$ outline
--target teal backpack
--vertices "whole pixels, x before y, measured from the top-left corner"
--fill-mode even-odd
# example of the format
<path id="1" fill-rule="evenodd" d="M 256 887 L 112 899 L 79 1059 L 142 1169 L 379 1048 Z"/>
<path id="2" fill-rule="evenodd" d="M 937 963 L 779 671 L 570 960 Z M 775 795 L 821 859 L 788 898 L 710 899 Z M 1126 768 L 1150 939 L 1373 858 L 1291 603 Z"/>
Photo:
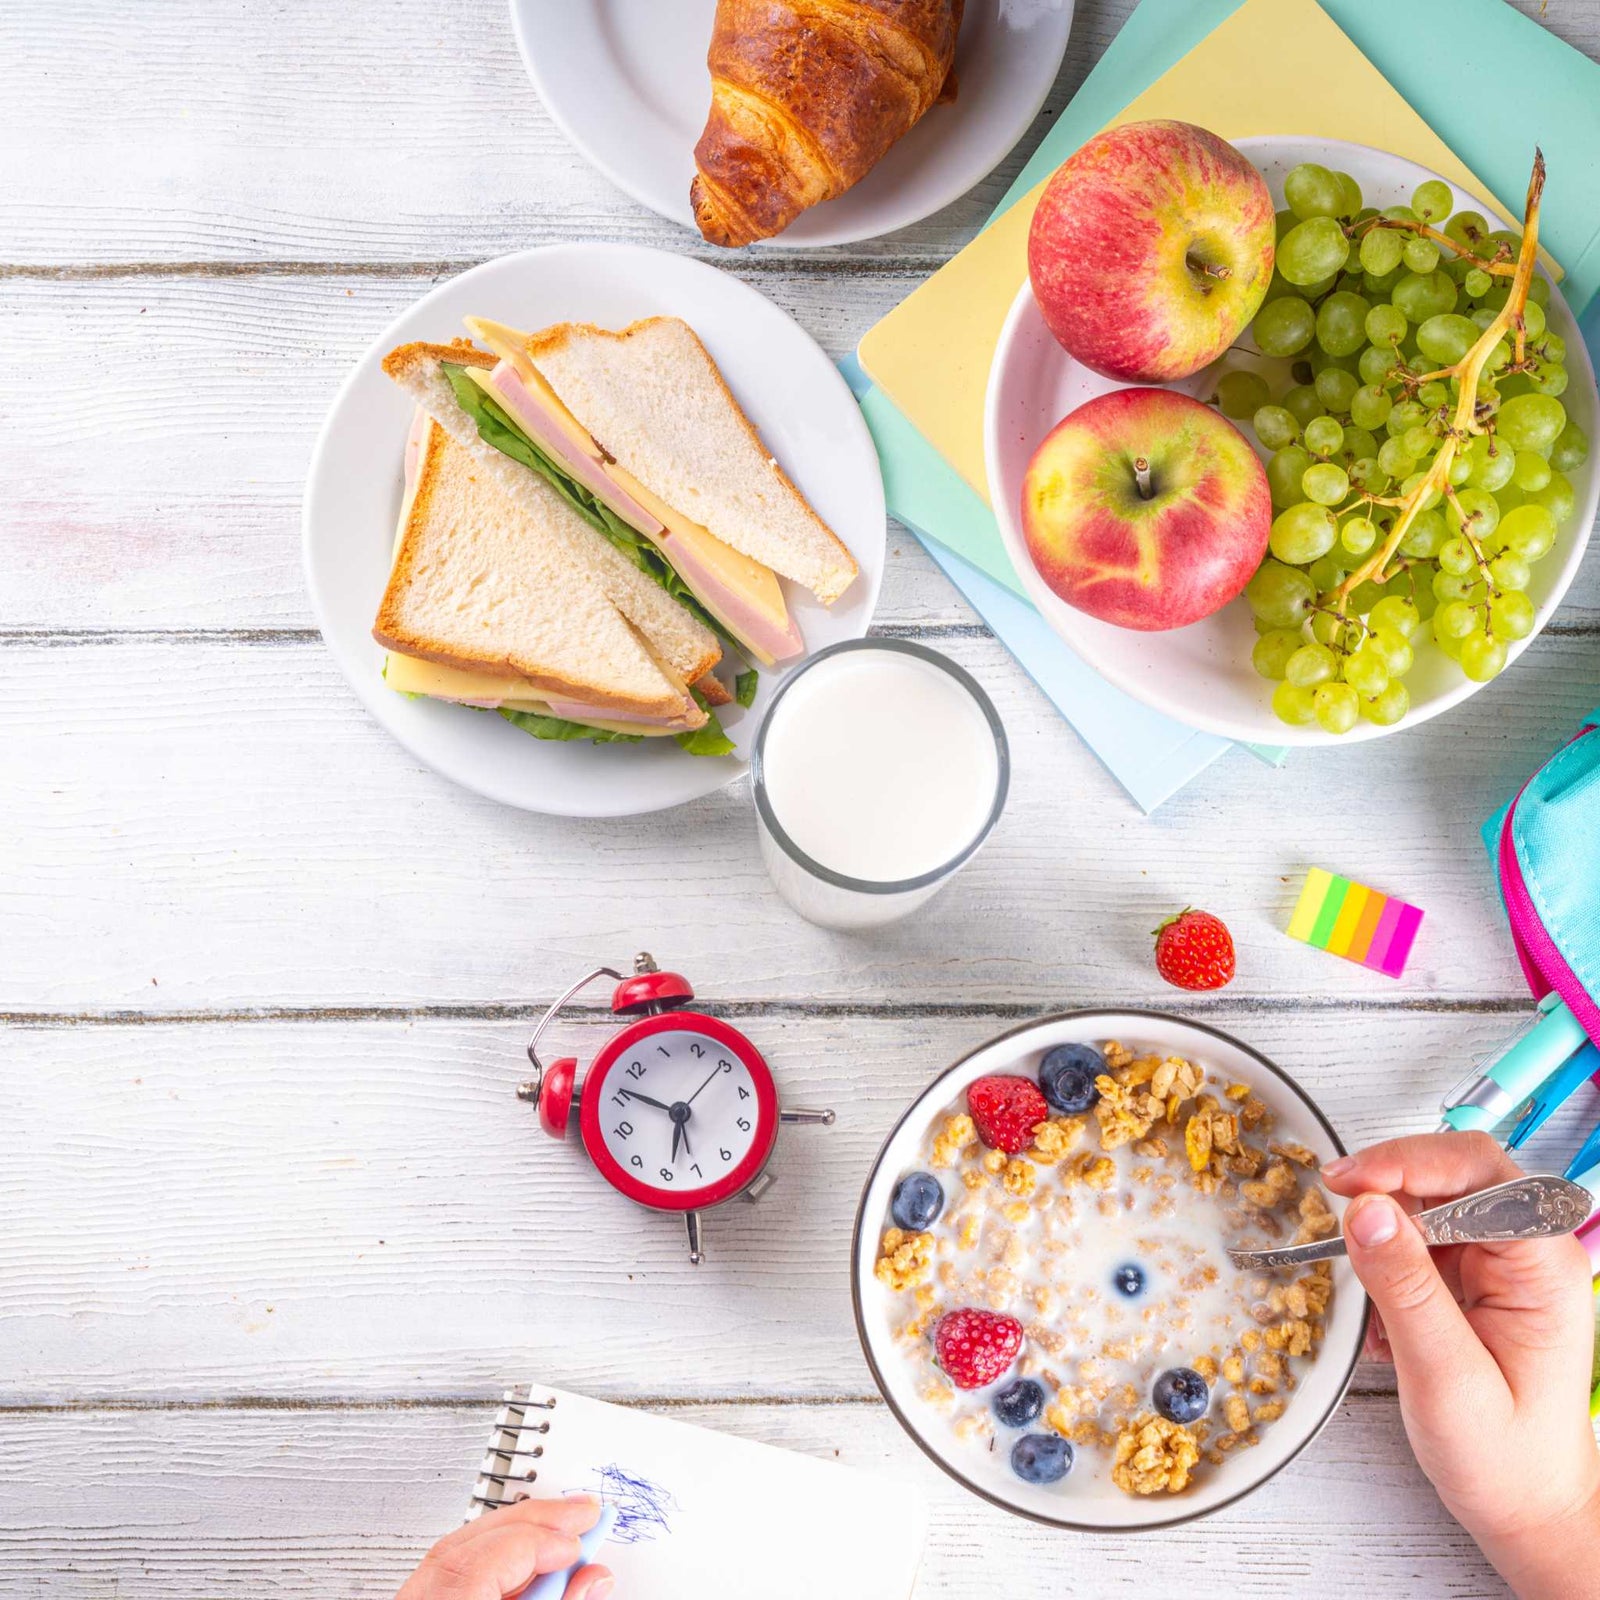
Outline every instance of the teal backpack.
<path id="1" fill-rule="evenodd" d="M 1486 823 L 1483 832 L 1498 878 L 1518 957 L 1536 998 L 1557 994 L 1592 1042 L 1600 1043 L 1600 708 L 1595 709 L 1572 739 L 1538 770 L 1504 809 Z"/>

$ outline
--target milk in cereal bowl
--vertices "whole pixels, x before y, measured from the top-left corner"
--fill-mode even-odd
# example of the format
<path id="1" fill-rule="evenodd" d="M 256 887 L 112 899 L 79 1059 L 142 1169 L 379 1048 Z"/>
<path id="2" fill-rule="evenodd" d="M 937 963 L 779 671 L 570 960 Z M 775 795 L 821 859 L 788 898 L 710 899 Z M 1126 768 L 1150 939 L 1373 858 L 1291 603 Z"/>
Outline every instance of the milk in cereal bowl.
<path id="1" fill-rule="evenodd" d="M 1352 1378 L 1365 1330 L 1366 1300 L 1344 1259 L 1268 1275 L 1232 1267 L 1226 1249 L 1323 1238 L 1337 1231 L 1339 1203 L 1318 1184 L 1317 1169 L 1344 1149 L 1323 1115 L 1287 1075 L 1245 1045 L 1214 1029 L 1155 1012 L 1071 1012 L 1011 1031 L 948 1069 L 917 1098 L 886 1142 L 864 1192 L 854 1237 L 854 1297 L 863 1347 L 885 1400 L 919 1445 L 960 1482 L 999 1505 L 1060 1526 L 1101 1529 L 1163 1527 L 1228 1505 L 1285 1466 L 1328 1421 Z"/>

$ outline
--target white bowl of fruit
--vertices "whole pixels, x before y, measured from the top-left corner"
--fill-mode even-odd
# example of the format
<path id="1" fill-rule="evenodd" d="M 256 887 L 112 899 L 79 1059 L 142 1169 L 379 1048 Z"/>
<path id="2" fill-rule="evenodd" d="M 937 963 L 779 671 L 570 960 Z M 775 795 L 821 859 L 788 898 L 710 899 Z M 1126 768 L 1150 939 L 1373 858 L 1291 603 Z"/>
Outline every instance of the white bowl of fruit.
<path id="1" fill-rule="evenodd" d="M 1592 366 L 1571 310 L 1541 266 L 1517 274 L 1521 233 L 1494 207 L 1416 164 L 1371 148 L 1320 138 L 1260 137 L 1229 145 L 1180 123 L 1112 130 L 1087 183 L 1064 165 L 1035 212 L 1030 279 L 1019 291 L 997 345 L 987 396 L 986 456 L 990 493 L 1006 548 L 1030 596 L 1057 634 L 1115 685 L 1189 725 L 1239 740 L 1300 746 L 1374 737 L 1437 715 L 1490 681 L 1525 650 L 1559 604 L 1579 565 L 1600 498 L 1600 465 L 1587 448 L 1599 413 Z M 1474 350 L 1505 301 L 1524 308 L 1520 368 L 1515 324 Z"/>

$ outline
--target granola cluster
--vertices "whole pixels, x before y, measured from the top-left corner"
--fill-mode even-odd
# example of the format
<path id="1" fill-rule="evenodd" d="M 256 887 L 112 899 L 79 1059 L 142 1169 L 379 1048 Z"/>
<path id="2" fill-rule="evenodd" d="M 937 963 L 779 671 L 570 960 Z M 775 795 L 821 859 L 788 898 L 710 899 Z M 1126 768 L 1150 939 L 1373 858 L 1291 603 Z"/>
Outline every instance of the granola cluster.
<path id="1" fill-rule="evenodd" d="M 1125 1492 L 1138 1495 L 1181 1492 L 1189 1483 L 1191 1470 L 1200 1459 L 1200 1448 L 1194 1433 L 1188 1428 L 1157 1416 L 1145 1414 L 1126 1425 L 1116 1437 L 1112 1468 L 1112 1481 Z"/>
<path id="2" fill-rule="evenodd" d="M 1258 1277 L 1231 1267 L 1224 1246 L 1322 1239 L 1339 1226 L 1316 1180 L 1317 1155 L 1303 1144 L 1274 1137 L 1274 1115 L 1248 1084 L 1211 1078 L 1198 1062 L 1108 1042 L 1093 1108 L 1083 1115 L 1051 1115 L 1031 1128 L 1032 1143 L 1018 1155 L 986 1147 L 970 1114 L 955 1107 L 929 1131 L 924 1159 L 945 1193 L 945 1209 L 923 1232 L 889 1225 L 882 1234 L 875 1275 L 896 1298 L 894 1332 L 908 1359 L 921 1364 L 919 1391 L 928 1404 L 948 1414 L 954 1435 L 999 1452 L 1015 1437 L 995 1422 L 985 1393 L 957 1389 L 931 1356 L 930 1333 L 946 1312 L 968 1306 L 1016 1318 L 1023 1330 L 1022 1352 L 1007 1378 L 1032 1377 L 1047 1397 L 1032 1428 L 1061 1435 L 1079 1452 L 1073 1478 L 1091 1476 L 1132 1495 L 1174 1494 L 1260 1439 L 1262 1429 L 1282 1417 L 1304 1369 L 1322 1344 L 1334 1284 L 1330 1264 L 1319 1263 L 1293 1279 Z M 1179 1367 L 1198 1373 L 1209 1389 L 1205 1412 L 1183 1423 L 1159 1413 L 1151 1392 L 1155 1377 Z M 1107 1279 L 1118 1253 L 1139 1264 L 1137 1292 Z"/>

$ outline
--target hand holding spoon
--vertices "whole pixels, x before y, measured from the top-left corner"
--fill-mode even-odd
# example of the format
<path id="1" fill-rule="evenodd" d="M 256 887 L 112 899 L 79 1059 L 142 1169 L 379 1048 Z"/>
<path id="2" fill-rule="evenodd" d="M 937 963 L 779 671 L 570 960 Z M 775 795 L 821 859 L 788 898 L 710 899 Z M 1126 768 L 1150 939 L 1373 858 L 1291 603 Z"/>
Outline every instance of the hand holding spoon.
<path id="1" fill-rule="evenodd" d="M 1553 1174 L 1528 1174 L 1419 1212 L 1410 1218 L 1430 1246 L 1493 1242 L 1556 1236 L 1574 1231 L 1588 1219 L 1595 1209 L 1595 1196 L 1585 1187 Z M 1328 1239 L 1269 1249 L 1229 1249 L 1232 1264 L 1243 1269 L 1290 1267 L 1346 1255 L 1346 1243 L 1341 1234 Z"/>

